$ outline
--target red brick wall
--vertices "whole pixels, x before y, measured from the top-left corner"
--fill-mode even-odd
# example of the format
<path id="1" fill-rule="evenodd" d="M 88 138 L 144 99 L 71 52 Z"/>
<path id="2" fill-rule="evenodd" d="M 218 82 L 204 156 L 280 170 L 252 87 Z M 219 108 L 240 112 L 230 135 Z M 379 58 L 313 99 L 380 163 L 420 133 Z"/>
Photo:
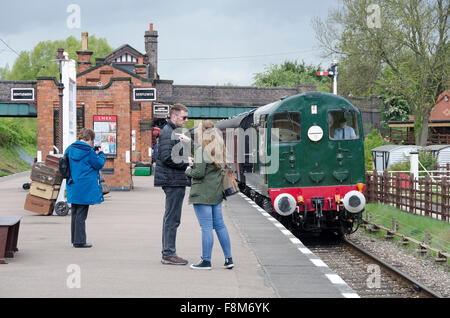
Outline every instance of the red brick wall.
<path id="1" fill-rule="evenodd" d="M 128 103 L 131 103 L 137 106 L 140 104 L 140 110 L 135 109 L 131 110 L 131 127 L 129 131 L 130 141 L 131 143 L 131 131 L 136 130 L 136 150 L 131 155 L 132 161 L 151 161 L 151 157 L 148 156 L 148 148 L 151 147 L 151 131 L 140 131 L 140 120 L 152 120 L 152 114 L 153 102 L 145 102 L 133 103 L 132 98 L 132 89 L 142 87 L 153 87 L 150 82 L 143 82 L 138 78 L 131 76 L 127 73 L 117 69 L 109 65 L 104 65 L 96 69 L 77 78 L 77 86 L 92 86 L 94 92 L 99 92 L 97 83 L 101 82 L 103 86 L 107 86 L 110 82 L 112 78 L 130 78 L 132 83 L 131 87 L 129 87 L 130 93 Z M 102 94 L 96 94 L 96 103 L 104 102 L 104 104 L 115 103 L 111 94 L 107 93 Z M 85 103 L 85 109 L 89 108 Z M 80 98 L 78 98 L 78 102 L 81 102 Z"/>
<path id="2" fill-rule="evenodd" d="M 151 145 L 151 130 L 144 131 L 140 130 L 142 120 L 148 121 L 152 119 L 153 102 L 133 102 L 132 89 L 140 87 L 152 87 L 151 83 L 143 81 L 109 65 L 104 65 L 77 78 L 77 106 L 84 104 L 85 127 L 93 129 L 93 115 L 117 115 L 117 158 L 108 158 L 104 168 L 114 169 L 114 174 L 105 174 L 105 180 L 111 188 L 128 189 L 132 186 L 131 172 L 131 163 L 126 163 L 126 151 L 130 152 L 130 161 L 152 161 L 148 154 L 148 149 Z M 58 89 L 53 79 L 38 79 L 37 86 L 38 138 L 38 150 L 42 151 L 42 159 L 45 160 L 46 155 L 53 150 L 53 108 L 58 105 Z M 132 153 L 131 140 L 131 131 L 136 130 L 136 149 Z M 98 86 L 99 81 L 102 85 Z"/>
<path id="3" fill-rule="evenodd" d="M 93 129 L 93 119 L 94 115 L 117 115 L 117 154 L 116 158 L 108 158 L 104 168 L 114 168 L 114 175 L 105 174 L 105 179 L 109 186 L 115 188 L 122 188 L 126 189 L 130 187 L 132 183 L 131 176 L 131 163 L 126 163 L 126 151 L 131 151 L 131 115 L 130 94 L 131 84 L 129 80 L 123 79 L 118 80 L 113 80 L 110 86 L 105 89 L 78 89 L 77 94 L 77 102 L 80 103 L 84 102 L 85 108 L 85 127 Z M 104 103 L 108 101 L 111 103 Z"/>
<path id="4" fill-rule="evenodd" d="M 53 112 L 54 104 L 59 106 L 58 90 L 55 81 L 52 79 L 41 79 L 37 78 L 37 90 L 36 94 L 37 104 L 37 149 L 42 152 L 42 160 L 44 160 L 50 151 L 54 151 L 53 146 L 54 142 L 53 121 Z"/>

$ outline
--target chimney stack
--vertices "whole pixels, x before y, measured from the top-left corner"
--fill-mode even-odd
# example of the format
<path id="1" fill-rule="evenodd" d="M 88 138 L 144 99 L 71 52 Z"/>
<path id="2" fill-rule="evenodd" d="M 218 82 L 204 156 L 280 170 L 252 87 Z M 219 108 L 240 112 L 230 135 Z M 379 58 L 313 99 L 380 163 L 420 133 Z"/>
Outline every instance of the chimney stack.
<path id="1" fill-rule="evenodd" d="M 88 32 L 83 32 L 81 33 L 82 37 L 82 51 L 87 51 L 88 49 Z"/>
<path id="2" fill-rule="evenodd" d="M 88 50 L 88 32 L 83 32 L 81 33 L 82 37 L 82 50 L 76 52 L 78 56 L 78 73 L 84 72 L 84 71 L 88 70 L 91 66 L 91 56 L 93 52 Z"/>
<path id="3" fill-rule="evenodd" d="M 157 71 L 157 43 L 158 33 L 157 31 L 153 29 L 153 23 L 150 23 L 149 30 L 145 32 L 145 48 L 149 63 L 149 76 L 148 74 L 149 79 L 154 79 L 152 80 L 159 79 L 159 77 Z"/>

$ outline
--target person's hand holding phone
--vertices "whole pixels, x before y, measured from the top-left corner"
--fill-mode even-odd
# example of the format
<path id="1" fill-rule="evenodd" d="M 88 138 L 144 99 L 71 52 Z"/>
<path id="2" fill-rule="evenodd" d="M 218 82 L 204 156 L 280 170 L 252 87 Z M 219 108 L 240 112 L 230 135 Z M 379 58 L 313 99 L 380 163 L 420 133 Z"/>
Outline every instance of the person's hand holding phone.
<path id="1" fill-rule="evenodd" d="M 185 142 L 189 142 L 191 139 L 187 136 L 183 134 L 179 133 L 177 133 L 175 134 L 179 137 L 180 141 Z"/>

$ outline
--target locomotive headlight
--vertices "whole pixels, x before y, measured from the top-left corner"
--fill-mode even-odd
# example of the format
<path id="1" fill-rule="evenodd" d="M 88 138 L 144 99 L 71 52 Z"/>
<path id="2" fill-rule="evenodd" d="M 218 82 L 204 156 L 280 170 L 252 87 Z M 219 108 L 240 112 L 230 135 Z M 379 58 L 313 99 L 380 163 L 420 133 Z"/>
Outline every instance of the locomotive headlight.
<path id="1" fill-rule="evenodd" d="M 358 213 L 362 211 L 364 209 L 366 202 L 364 195 L 360 192 L 355 190 L 349 192 L 344 196 L 343 203 L 346 210 L 352 213 Z"/>
<path id="2" fill-rule="evenodd" d="M 282 193 L 276 197 L 274 201 L 274 205 L 275 211 L 279 214 L 283 216 L 288 216 L 292 214 L 295 210 L 297 205 L 295 198 L 291 195 L 287 193 Z"/>

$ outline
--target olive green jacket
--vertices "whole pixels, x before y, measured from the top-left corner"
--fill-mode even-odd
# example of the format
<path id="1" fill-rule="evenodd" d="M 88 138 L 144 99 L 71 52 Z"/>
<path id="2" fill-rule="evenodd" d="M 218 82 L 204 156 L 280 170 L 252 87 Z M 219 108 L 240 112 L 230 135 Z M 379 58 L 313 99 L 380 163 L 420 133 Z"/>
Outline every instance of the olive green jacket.
<path id="1" fill-rule="evenodd" d="M 223 201 L 222 169 L 216 167 L 209 159 L 209 156 L 205 161 L 203 158 L 203 147 L 198 147 L 195 152 L 195 157 L 193 168 L 189 167 L 186 171 L 186 175 L 192 178 L 191 187 L 189 198 L 189 204 L 196 204 L 215 205 Z"/>

